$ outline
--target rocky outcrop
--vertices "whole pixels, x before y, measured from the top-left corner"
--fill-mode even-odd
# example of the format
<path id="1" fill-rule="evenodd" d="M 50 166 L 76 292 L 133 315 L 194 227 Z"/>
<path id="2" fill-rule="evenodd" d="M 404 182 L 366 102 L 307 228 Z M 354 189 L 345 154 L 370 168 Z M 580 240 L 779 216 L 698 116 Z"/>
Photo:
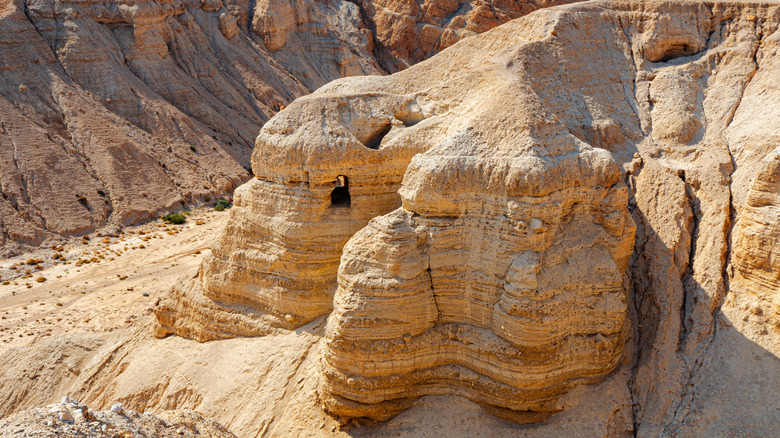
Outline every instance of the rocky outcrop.
<path id="1" fill-rule="evenodd" d="M 712 412 L 738 405 L 718 394 L 728 385 L 708 376 L 744 366 L 739 382 L 748 380 L 754 364 L 725 354 L 730 344 L 754 352 L 741 335 L 771 352 L 776 309 L 772 293 L 778 272 L 772 261 L 776 186 L 776 101 L 778 9 L 777 4 L 644 2 L 603 2 L 547 9 L 463 41 L 435 57 L 390 77 L 337 80 L 283 111 L 262 130 L 252 159 L 256 179 L 238 190 L 240 200 L 220 245 L 195 277 L 179 284 L 171 298 L 158 309 L 159 335 L 176 333 L 202 340 L 269 333 L 278 328 L 296 328 L 329 313 L 322 351 L 320 396 L 328 412 L 347 418 L 387 419 L 426 394 L 456 394 L 470 398 L 499 415 L 521 422 L 536 421 L 562 408 L 561 394 L 582 383 L 597 381 L 616 368 L 634 408 L 628 430 L 651 436 L 689 432 L 700 421 L 710 423 Z M 758 434 L 768 429 L 760 421 L 741 425 Z M 774 394 L 753 394 L 772 405 Z M 761 362 L 762 369 L 774 369 L 771 361 Z M 404 110 L 420 115 L 407 121 Z"/>
<path id="2" fill-rule="evenodd" d="M 569 0 L 546 0 L 534 2 L 489 0 L 485 1 L 460 0 L 357 0 L 374 36 L 374 52 L 379 63 L 388 72 L 397 72 L 430 57 L 465 38 L 471 37 L 541 8 L 573 2 Z"/>
<path id="3" fill-rule="evenodd" d="M 736 233 L 733 256 L 733 263 L 738 292 L 751 297 L 735 297 L 754 320 L 755 328 L 759 334 L 766 335 L 771 332 L 774 339 L 780 335 L 780 148 L 772 151 L 763 162 L 747 196 Z"/>
<path id="4" fill-rule="evenodd" d="M 502 200 L 480 200 L 488 205 L 477 215 L 468 206 L 447 204 L 454 194 L 443 192 L 436 203 L 423 195 L 425 188 L 411 194 L 403 209 L 376 219 L 352 238 L 344 250 L 324 356 L 324 401 L 328 410 L 343 416 L 388 419 L 421 394 L 457 393 L 493 408 L 496 413 L 520 421 L 537 421 L 555 408 L 555 399 L 577 383 L 596 381 L 618 365 L 625 340 L 626 326 L 625 270 L 633 239 L 633 223 L 626 212 L 627 192 L 609 155 L 584 153 L 571 161 L 541 171 L 540 179 L 555 178 L 549 174 L 568 173 L 563 167 L 583 165 L 572 172 L 584 178 L 556 191 L 543 190 L 507 181 L 508 192 Z M 507 178 L 530 171 L 528 167 L 519 172 L 501 165 Z M 451 188 L 462 187 L 463 181 L 450 173 Z M 420 180 L 436 178 L 423 170 Z M 421 198 L 426 200 L 419 210 L 413 203 Z M 462 178 L 474 177 L 466 170 Z M 534 411 L 519 415 L 512 411 Z"/>
<path id="5" fill-rule="evenodd" d="M 94 437 L 137 436 L 178 437 L 234 438 L 236 436 L 213 420 L 206 418 L 194 411 L 169 411 L 160 416 L 124 410 L 120 403 L 115 403 L 109 411 L 92 411 L 85 405 L 64 396 L 60 402 L 48 405 L 46 409 L 37 408 L 17 413 L 0 422 L 0 432 L 7 437 L 50 436 L 75 437 L 87 436 Z"/>
<path id="6" fill-rule="evenodd" d="M 330 312 L 342 248 L 349 238 L 375 217 L 401 206 L 397 191 L 411 157 L 424 150 L 426 143 L 416 141 L 420 133 L 433 134 L 438 132 L 435 104 L 414 96 L 382 93 L 364 93 L 359 100 L 350 97 L 334 98 L 315 95 L 299 99 L 265 126 L 258 137 L 253 162 L 257 177 L 236 190 L 230 221 L 213 252 L 196 275 L 173 288 L 175 297 L 156 310 L 161 323 L 158 336 L 174 332 L 201 340 L 264 333 L 271 327 L 295 328 Z M 228 315 L 231 320 L 240 319 L 242 323 L 229 322 L 214 324 L 214 320 Z"/>

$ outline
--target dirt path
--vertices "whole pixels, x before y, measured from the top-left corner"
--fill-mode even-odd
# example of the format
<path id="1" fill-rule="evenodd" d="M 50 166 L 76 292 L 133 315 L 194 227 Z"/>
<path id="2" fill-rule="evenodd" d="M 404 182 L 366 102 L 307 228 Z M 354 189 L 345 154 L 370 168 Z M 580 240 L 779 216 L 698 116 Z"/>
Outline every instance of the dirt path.
<path id="1" fill-rule="evenodd" d="M 64 247 L 44 249 L 0 261 L 0 274 L 4 284 L 0 286 L 0 355 L 10 347 L 30 345 L 42 337 L 69 332 L 107 332 L 131 326 L 140 315 L 151 313 L 153 305 L 181 275 L 200 264 L 218 233 L 227 221 L 228 212 L 195 211 L 182 226 L 166 224 L 159 220 L 139 226 L 126 228 L 122 233 L 111 236 L 92 235 L 89 240 L 75 239 Z M 62 254 L 65 260 L 53 260 L 54 254 Z"/>

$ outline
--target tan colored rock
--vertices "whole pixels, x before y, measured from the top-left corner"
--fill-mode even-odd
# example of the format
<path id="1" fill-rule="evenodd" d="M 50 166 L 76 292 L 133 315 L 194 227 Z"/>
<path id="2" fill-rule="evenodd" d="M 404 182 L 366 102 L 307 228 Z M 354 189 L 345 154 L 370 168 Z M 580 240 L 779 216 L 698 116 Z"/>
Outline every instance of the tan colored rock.
<path id="1" fill-rule="evenodd" d="M 174 295 L 155 311 L 162 323 L 158 336 L 174 333 L 202 340 L 240 335 L 257 335 L 268 331 L 269 327 L 297 327 L 330 312 L 342 248 L 348 239 L 372 218 L 401 206 L 397 191 L 406 168 L 413 155 L 423 150 L 424 144 L 414 140 L 421 133 L 435 135 L 438 131 L 435 105 L 411 96 L 373 93 L 364 100 L 313 96 L 298 99 L 262 130 L 252 162 L 257 176 L 235 192 L 230 222 L 220 239 L 223 243 L 215 248 L 198 273 L 175 288 Z M 213 322 L 221 318 L 242 319 L 243 323 Z M 221 306 L 222 312 L 201 310 Z"/>
<path id="2" fill-rule="evenodd" d="M 37 408 L 18 412 L 0 422 L 0 431 L 4 437 L 15 438 L 34 436 L 56 436 L 69 437 L 86 436 L 104 438 L 122 436 L 150 436 L 171 438 L 176 437 L 234 438 L 234 434 L 215 421 L 191 410 L 169 411 L 158 416 L 133 411 L 118 413 L 103 411 L 89 411 L 87 407 L 66 397 L 62 402 L 51 405 L 46 409 Z M 71 412 L 75 413 L 75 422 Z"/>
<path id="3" fill-rule="evenodd" d="M 336 292 L 323 348 L 321 396 L 327 411 L 345 417 L 387 418 L 408 407 L 421 395 L 446 393 L 469 397 L 502 416 L 532 422 L 560 408 L 560 396 L 579 383 L 599 380 L 625 360 L 638 433 L 653 435 L 690 430 L 682 414 L 705 420 L 716 407 L 733 406 L 714 390 L 725 386 L 702 373 L 734 368 L 740 360 L 723 355 L 742 333 L 717 329 L 736 316 L 754 325 L 769 312 L 771 299 L 737 300 L 741 280 L 729 270 L 765 259 L 761 244 L 731 252 L 730 242 L 773 233 L 760 228 L 773 209 L 756 210 L 754 180 L 762 161 L 778 137 L 771 119 L 776 107 L 774 80 L 778 5 L 608 2 L 547 9 L 465 41 L 429 60 L 388 78 L 351 78 L 333 82 L 283 111 L 262 130 L 252 161 L 257 179 L 240 190 L 242 207 L 235 210 L 223 244 L 233 259 L 214 253 L 195 280 L 177 287 L 178 297 L 162 307 L 162 334 L 177 332 L 202 340 L 234 335 L 268 333 L 271 327 L 295 327 L 328 312 L 327 295 Z M 404 96 L 429 109 L 419 124 L 390 121 L 421 153 L 394 168 L 404 173 L 396 203 L 383 201 L 392 192 L 382 192 L 371 215 L 355 202 L 349 206 L 364 217 L 350 229 L 338 227 L 329 217 L 307 215 L 311 241 L 289 239 L 305 221 L 287 219 L 273 228 L 285 232 L 283 241 L 264 228 L 282 211 L 306 212 L 329 208 L 328 194 L 345 184 L 376 175 L 353 146 L 375 144 L 356 126 L 380 126 L 392 115 L 384 110 L 356 125 L 353 117 L 336 117 L 330 108 L 340 104 L 362 118 L 370 104 L 382 110 L 384 96 Z M 331 253 L 326 270 L 303 269 L 295 261 Z M 320 196 L 282 202 L 272 187 L 305 194 L 321 188 Z M 282 274 L 292 292 L 271 294 L 265 279 Z M 254 314 L 268 326 L 249 329 L 228 321 Z M 396 147 L 393 127 L 379 143 L 379 153 Z M 633 321 L 630 341 L 623 357 L 626 321 Z M 197 312 L 199 298 L 219 312 Z M 633 230 L 629 210 L 638 227 L 632 256 Z M 732 235 L 732 224 L 745 220 L 739 233 Z M 319 232 L 319 224 L 330 224 L 333 234 Z M 741 382 L 757 369 L 746 365 Z M 256 235 L 234 233 L 252 226 Z M 342 250 L 337 277 L 335 256 Z M 750 339 L 764 337 L 759 327 Z M 249 211 L 275 212 L 261 217 Z"/>
<path id="4" fill-rule="evenodd" d="M 355 4 L 346 0 L 331 1 L 315 0 L 259 0 L 254 7 L 251 29 L 261 40 L 265 47 L 282 66 L 311 90 L 315 89 L 334 79 L 347 76 L 385 73 L 374 60 L 372 52 L 372 41 L 368 30 L 362 20 L 359 9 Z"/>
<path id="5" fill-rule="evenodd" d="M 779 106 L 778 2 L 599 2 L 546 9 L 460 43 L 395 76 L 342 79 L 291 105 L 266 126 L 254 162 L 258 177 L 239 190 L 239 203 L 213 257 L 176 287 L 175 295 L 157 307 L 159 335 L 173 332 L 199 340 L 252 336 L 201 343 L 173 336 L 151 340 L 151 314 L 131 332 L 43 337 L 0 356 L 2 412 L 48 403 L 52 393 L 72 393 L 106 408 L 117 399 L 130 409 L 163 410 L 171 406 L 202 409 L 243 436 L 397 436 L 477 436 L 773 436 L 777 429 L 780 376 L 773 258 Z M 384 418 L 408 406 L 398 416 L 372 427 L 339 429 L 336 422 L 362 415 Z M 332 201 L 344 204 L 347 187 L 355 220 L 347 226 L 329 217 Z M 417 102 L 425 119 L 413 124 L 396 116 L 397 102 Z M 72 307 L 83 314 L 99 310 L 74 292 Z M 623 311 L 614 278 L 627 263 Z M 479 406 L 516 421 L 547 420 L 519 427 L 488 415 Z M 335 293 L 335 308 L 325 329 L 325 295 Z M 385 131 L 388 121 L 391 128 L 372 150 L 372 133 Z M 528 300 L 534 280 L 545 301 Z M 630 245 L 630 213 L 637 227 L 632 255 Z M 30 317 L 15 306 L 14 325 Z M 628 334 L 614 331 L 620 321 L 630 326 Z M 330 223 L 335 239 L 317 226 Z M 321 403 L 344 418 L 327 416 Z M 96 285 L 86 297 L 104 296 Z M 395 157 L 387 172 L 382 158 Z M 543 368 L 558 362 L 568 368 Z M 372 190 L 381 195 L 370 205 Z"/>
<path id="6" fill-rule="evenodd" d="M 6 126 L 0 126 L 0 137 L 6 151 L 16 150 L 14 160 L 0 162 L 3 176 L 0 227 L 0 246 L 6 254 L 62 236 L 80 235 L 108 225 L 115 226 L 147 220 L 165 211 L 185 208 L 225 195 L 249 178 L 250 154 L 258 129 L 276 112 L 294 99 L 343 76 L 386 73 L 375 58 L 374 22 L 357 4 L 348 1 L 298 0 L 273 1 L 215 0 L 200 2 L 142 0 L 131 4 L 114 1 L 103 3 L 56 2 L 49 0 L 26 0 L 21 3 L 8 2 L 0 15 L 0 55 L 3 59 L 0 113 Z M 433 55 L 437 50 L 425 49 L 405 64 Z M 431 45 L 418 40 L 403 44 Z M 385 21 L 379 27 L 396 24 Z M 419 26 L 413 19 L 410 29 Z M 525 13 L 534 8 L 524 5 Z"/>
<path id="7" fill-rule="evenodd" d="M 734 245 L 733 264 L 736 272 L 735 279 L 740 285 L 739 293 L 747 293 L 753 295 L 755 301 L 746 309 L 752 316 L 759 317 L 761 326 L 773 332 L 774 337 L 780 336 L 780 147 L 771 152 L 763 163 L 763 167 L 756 176 L 742 210 Z M 740 300 L 745 303 L 752 300 Z"/>
<path id="8" fill-rule="evenodd" d="M 247 171 L 250 148 L 259 126 L 273 114 L 277 105 L 305 93 L 305 88 L 252 43 L 246 35 L 238 36 L 225 12 L 182 3 L 87 4 L 38 0 L 8 4 L 3 7 L 0 50 L 3 60 L 0 110 L 3 125 L 0 136 L 5 157 L 1 162 L 2 245 L 5 251 L 13 251 L 15 245 L 37 245 L 49 237 L 85 234 L 108 224 L 121 225 L 147 220 L 166 210 L 181 209 L 227 193 L 250 177 Z"/>
<path id="9" fill-rule="evenodd" d="M 489 30 L 499 25 L 520 17 L 541 8 L 573 2 L 569 0 L 547 0 L 539 2 L 490 0 L 486 1 L 458 0 L 360 0 L 357 4 L 361 6 L 365 20 L 373 26 L 377 59 L 384 69 L 389 72 L 397 72 L 430 57 L 463 39 Z"/>

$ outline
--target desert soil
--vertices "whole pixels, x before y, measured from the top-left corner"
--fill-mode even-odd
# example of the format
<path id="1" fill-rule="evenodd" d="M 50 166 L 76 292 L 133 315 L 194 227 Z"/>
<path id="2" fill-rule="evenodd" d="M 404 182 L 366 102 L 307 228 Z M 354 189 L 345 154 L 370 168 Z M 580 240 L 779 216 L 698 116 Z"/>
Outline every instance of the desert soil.
<path id="1" fill-rule="evenodd" d="M 86 241 L 76 237 L 59 251 L 55 248 L 42 249 L 0 261 L 0 273 L 3 283 L 0 287 L 0 356 L 10 348 L 28 346 L 47 336 L 65 333 L 82 332 L 102 333 L 128 328 L 143 320 L 153 321 L 152 306 L 184 272 L 199 265 L 203 257 L 209 253 L 211 244 L 226 222 L 228 211 L 218 212 L 208 209 L 193 212 L 182 225 L 165 224 L 161 219 L 139 226 L 125 228 L 122 232 L 109 235 L 94 234 Z M 56 254 L 62 254 L 64 261 L 51 259 Z"/>

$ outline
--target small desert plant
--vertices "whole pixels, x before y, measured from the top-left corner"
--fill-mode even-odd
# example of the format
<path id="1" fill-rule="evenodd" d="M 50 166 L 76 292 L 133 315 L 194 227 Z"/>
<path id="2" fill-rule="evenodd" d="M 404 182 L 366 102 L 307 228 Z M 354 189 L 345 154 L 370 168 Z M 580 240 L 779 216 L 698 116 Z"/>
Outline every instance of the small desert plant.
<path id="1" fill-rule="evenodd" d="M 219 199 L 215 205 L 214 207 L 215 211 L 223 211 L 232 207 L 232 203 L 229 201 L 225 199 Z"/>
<path id="2" fill-rule="evenodd" d="M 171 213 L 162 217 L 162 220 L 169 223 L 174 224 L 182 224 L 186 222 L 186 216 L 180 213 Z"/>

